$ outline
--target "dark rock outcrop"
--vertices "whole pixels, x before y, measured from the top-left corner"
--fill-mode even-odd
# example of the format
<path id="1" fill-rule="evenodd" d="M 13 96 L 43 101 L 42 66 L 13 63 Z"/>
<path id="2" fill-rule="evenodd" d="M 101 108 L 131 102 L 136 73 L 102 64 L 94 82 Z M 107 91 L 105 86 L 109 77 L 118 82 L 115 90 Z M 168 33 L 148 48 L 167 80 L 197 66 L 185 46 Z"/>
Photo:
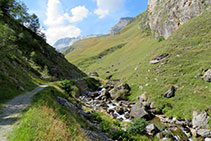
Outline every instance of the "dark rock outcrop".
<path id="1" fill-rule="evenodd" d="M 173 97 L 175 94 L 176 89 L 173 85 L 168 91 L 163 94 L 164 97 L 169 98 Z"/>
<path id="2" fill-rule="evenodd" d="M 82 110 L 78 108 L 78 107 L 71 103 L 67 100 L 66 99 L 61 97 L 57 97 L 56 101 L 62 106 L 63 106 L 69 109 L 71 113 L 77 114 L 82 116 L 85 117 L 85 118 L 90 116 L 89 113 L 85 112 Z"/>
<path id="3" fill-rule="evenodd" d="M 88 74 L 91 76 L 99 77 L 99 74 L 97 72 L 93 72 Z"/>
<path id="4" fill-rule="evenodd" d="M 89 130 L 84 130 L 85 134 L 86 138 L 87 136 L 87 141 L 113 141 L 113 140 L 107 137 L 108 136 L 103 133 L 99 133 Z"/>
<path id="5" fill-rule="evenodd" d="M 150 61 L 150 64 L 156 64 L 163 60 L 164 59 L 170 55 L 166 53 L 165 53 L 163 54 L 162 54 L 152 59 L 154 60 Z"/>

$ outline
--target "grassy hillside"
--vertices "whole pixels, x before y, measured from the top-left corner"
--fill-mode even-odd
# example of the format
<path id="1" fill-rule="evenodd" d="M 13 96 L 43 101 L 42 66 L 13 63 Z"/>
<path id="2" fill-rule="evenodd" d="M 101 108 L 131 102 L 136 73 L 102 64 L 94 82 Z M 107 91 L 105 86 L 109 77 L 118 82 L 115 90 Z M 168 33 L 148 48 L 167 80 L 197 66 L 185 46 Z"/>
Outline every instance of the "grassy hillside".
<path id="1" fill-rule="evenodd" d="M 35 140 L 56 141 L 60 140 L 67 141 L 72 140 L 81 141 L 86 140 L 86 138 L 82 128 L 89 128 L 89 126 L 85 120 L 81 117 L 77 115 L 72 113 L 67 109 L 59 105 L 56 101 L 57 96 L 63 97 L 68 99 L 75 104 L 74 98 L 72 98 L 59 87 L 61 85 L 58 83 L 52 85 L 44 90 L 38 93 L 34 98 L 33 102 L 24 115 L 20 120 L 14 129 L 8 139 L 12 141 L 23 140 L 21 141 Z M 72 92 L 70 95 L 74 93 Z"/>
<path id="2" fill-rule="evenodd" d="M 56 50 L 46 43 L 44 39 L 22 25 L 10 15 L 6 13 L 1 13 L 0 16 L 0 78 L 0 104 L 24 92 L 32 89 L 38 85 L 47 81 L 76 78 L 80 77 L 85 75 L 76 67 L 68 62 L 63 55 L 55 51 Z"/>
<path id="3" fill-rule="evenodd" d="M 202 80 L 199 76 L 196 80 L 195 76 L 198 74 L 203 75 L 206 69 L 211 68 L 211 30 L 211 26 L 210 22 L 211 18 L 211 9 L 209 8 L 199 16 L 193 19 L 181 27 L 167 40 L 156 40 L 151 38 L 149 29 L 145 26 L 146 18 L 146 11 L 137 17 L 116 36 L 105 36 L 94 38 L 89 38 L 76 43 L 69 48 L 75 49 L 70 52 L 66 49 L 66 58 L 75 65 L 87 73 L 97 71 L 101 77 L 105 78 L 110 75 L 113 75 L 112 79 L 119 79 L 123 82 L 128 82 L 132 89 L 130 100 L 137 100 L 136 97 L 145 92 L 149 95 L 150 100 L 155 102 L 156 108 L 161 109 L 167 115 L 191 119 L 193 110 L 208 110 L 208 113 L 211 114 L 211 109 L 210 105 L 211 101 L 211 84 Z M 162 96 L 171 86 L 177 87 L 175 97 L 169 99 Z M 148 64 L 152 59 L 167 52 L 168 57 L 157 64 Z M 144 89 L 139 89 L 140 85 Z M 103 57 L 99 56 L 104 53 Z M 121 46 L 121 49 L 116 47 Z"/>

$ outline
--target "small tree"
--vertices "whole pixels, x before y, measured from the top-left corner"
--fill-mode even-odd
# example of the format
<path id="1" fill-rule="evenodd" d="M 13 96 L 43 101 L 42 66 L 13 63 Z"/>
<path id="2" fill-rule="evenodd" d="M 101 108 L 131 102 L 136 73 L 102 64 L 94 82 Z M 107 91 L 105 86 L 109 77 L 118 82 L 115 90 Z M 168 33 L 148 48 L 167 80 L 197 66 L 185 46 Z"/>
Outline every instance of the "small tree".
<path id="1" fill-rule="evenodd" d="M 13 8 L 10 14 L 22 24 L 29 22 L 29 18 L 30 19 L 28 12 L 27 14 L 27 11 L 28 10 L 26 6 L 23 2 L 14 2 L 13 7 Z"/>
<path id="2" fill-rule="evenodd" d="M 142 134 L 144 131 L 147 124 L 148 123 L 144 120 L 146 119 L 140 118 L 139 118 L 132 120 L 132 123 L 128 126 L 127 131 L 128 133 L 136 135 L 137 134 Z"/>
<path id="3" fill-rule="evenodd" d="M 38 32 L 40 27 L 39 18 L 36 16 L 38 15 L 32 14 L 29 19 L 29 27 L 27 27 L 33 31 L 33 32 L 37 33 Z"/>

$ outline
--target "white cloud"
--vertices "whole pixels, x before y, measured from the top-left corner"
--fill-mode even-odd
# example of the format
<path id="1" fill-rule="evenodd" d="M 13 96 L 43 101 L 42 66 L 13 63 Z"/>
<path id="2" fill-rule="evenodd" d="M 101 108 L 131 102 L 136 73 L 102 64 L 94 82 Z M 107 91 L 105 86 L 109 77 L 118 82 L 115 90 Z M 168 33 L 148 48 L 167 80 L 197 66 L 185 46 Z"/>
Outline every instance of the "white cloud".
<path id="1" fill-rule="evenodd" d="M 87 10 L 85 6 L 79 6 L 72 9 L 71 10 L 72 15 L 71 17 L 68 13 L 64 13 L 61 5 L 60 0 L 48 0 L 48 2 L 46 14 L 47 17 L 44 23 L 48 27 L 45 33 L 46 33 L 47 40 L 49 44 L 53 45 L 58 39 L 66 37 L 76 37 L 80 35 L 81 31 L 80 29 L 75 26 L 72 25 L 72 23 L 81 21 L 88 16 L 89 11 Z"/>
<path id="2" fill-rule="evenodd" d="M 47 29 L 46 34 L 47 37 L 49 42 L 51 45 L 55 43 L 58 39 L 68 37 L 75 37 L 80 36 L 81 30 L 78 28 L 74 26 L 70 25 L 68 26 L 61 26 L 51 27 Z"/>
<path id="3" fill-rule="evenodd" d="M 50 26 L 55 26 L 63 24 L 65 19 L 64 18 L 62 11 L 60 7 L 61 5 L 59 0 L 48 0 L 48 2 L 46 14 L 47 18 L 44 22 L 45 25 Z"/>
<path id="4" fill-rule="evenodd" d="M 104 10 L 99 8 L 95 10 L 94 13 L 99 16 L 100 19 L 104 18 L 105 16 L 109 14 L 109 10 Z"/>
<path id="5" fill-rule="evenodd" d="M 68 13 L 65 13 L 64 17 L 65 15 L 65 19 L 66 18 L 70 21 L 68 22 L 72 22 L 70 23 L 81 21 L 88 16 L 89 11 L 88 10 L 85 6 L 79 6 L 77 7 L 76 7 L 72 9 L 71 8 L 72 17 L 70 17 Z"/>
<path id="6" fill-rule="evenodd" d="M 115 11 L 121 9 L 125 1 L 126 0 L 96 0 L 98 8 L 93 12 L 99 16 L 99 18 L 103 18 L 110 13 Z"/>

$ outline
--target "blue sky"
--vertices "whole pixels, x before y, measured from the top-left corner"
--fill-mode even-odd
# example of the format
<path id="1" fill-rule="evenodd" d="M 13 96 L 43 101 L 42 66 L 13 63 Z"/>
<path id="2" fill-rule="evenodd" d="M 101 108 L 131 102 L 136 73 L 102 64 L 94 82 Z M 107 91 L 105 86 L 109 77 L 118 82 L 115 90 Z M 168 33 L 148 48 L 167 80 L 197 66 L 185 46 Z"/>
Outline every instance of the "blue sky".
<path id="1" fill-rule="evenodd" d="M 118 22 L 121 17 L 134 17 L 147 9 L 147 0 L 21 0 L 26 4 L 28 8 L 30 13 L 35 13 L 39 17 L 41 25 L 45 28 L 48 43 L 53 44 L 57 40 L 61 38 L 68 37 L 75 37 L 80 35 L 85 36 L 93 34 L 104 34 L 108 32 L 111 28 L 113 26 Z"/>

